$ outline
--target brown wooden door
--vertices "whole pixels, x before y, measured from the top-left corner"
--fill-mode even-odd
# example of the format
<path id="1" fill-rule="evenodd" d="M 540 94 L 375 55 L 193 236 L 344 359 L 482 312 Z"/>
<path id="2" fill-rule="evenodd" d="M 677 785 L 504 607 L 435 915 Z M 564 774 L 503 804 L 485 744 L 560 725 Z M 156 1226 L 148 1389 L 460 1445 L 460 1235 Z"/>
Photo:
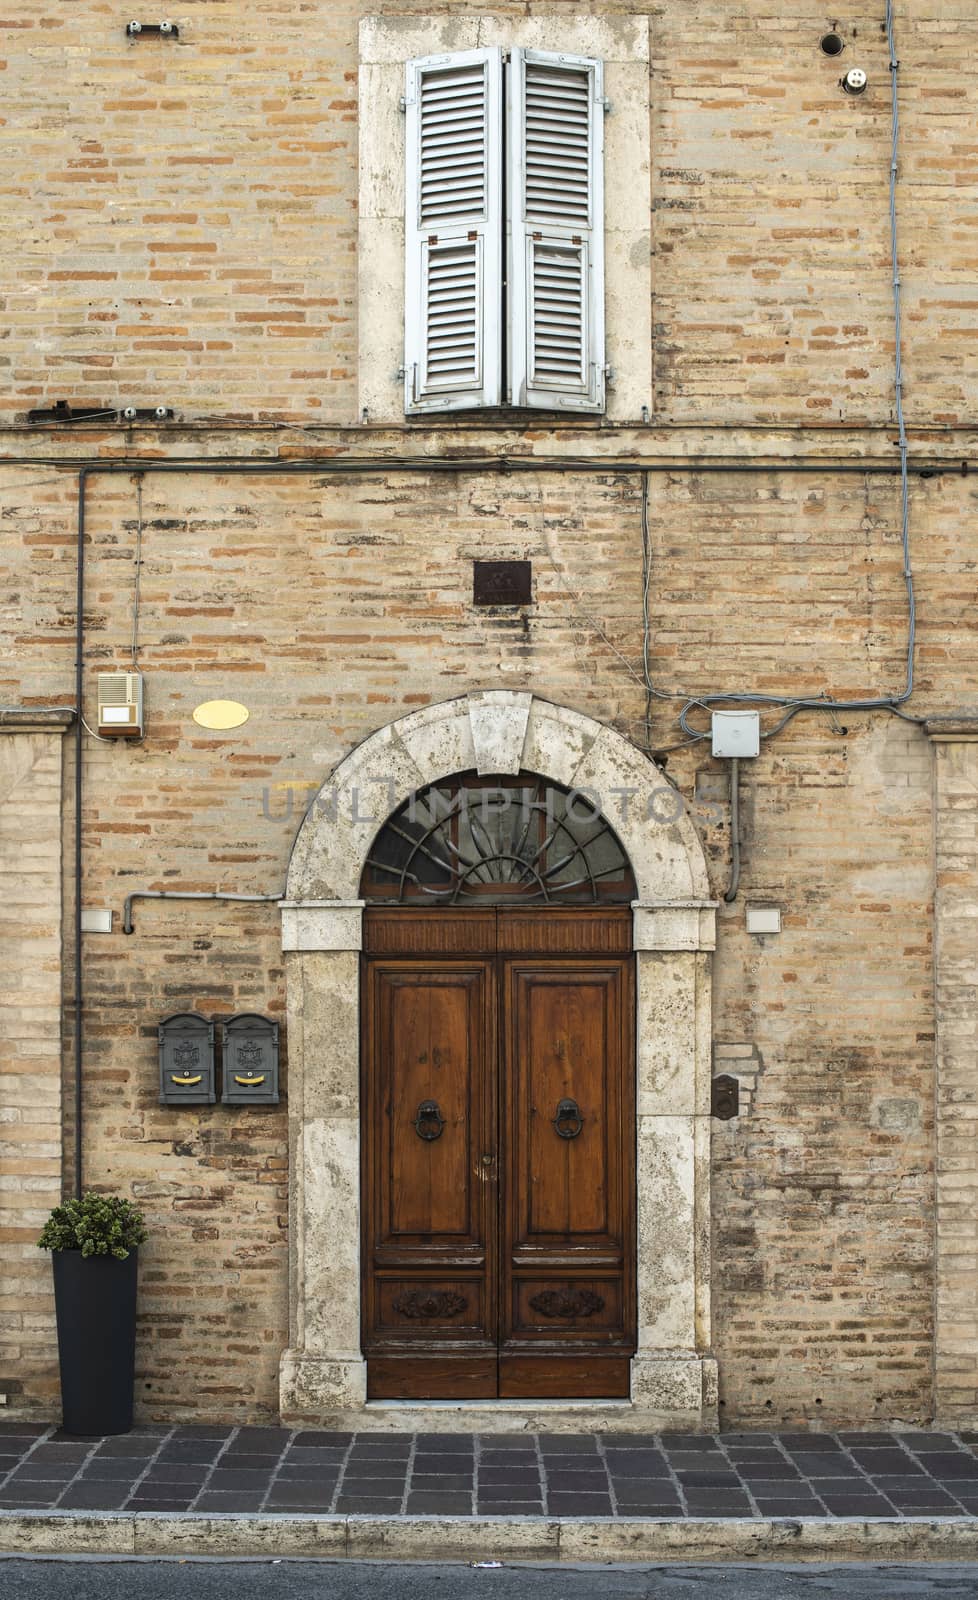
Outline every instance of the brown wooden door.
<path id="1" fill-rule="evenodd" d="M 632 969 L 628 912 L 399 911 L 367 912 L 364 969 L 363 1130 L 363 1333 L 370 1398 L 596 1397 L 626 1395 L 635 1324 Z"/>

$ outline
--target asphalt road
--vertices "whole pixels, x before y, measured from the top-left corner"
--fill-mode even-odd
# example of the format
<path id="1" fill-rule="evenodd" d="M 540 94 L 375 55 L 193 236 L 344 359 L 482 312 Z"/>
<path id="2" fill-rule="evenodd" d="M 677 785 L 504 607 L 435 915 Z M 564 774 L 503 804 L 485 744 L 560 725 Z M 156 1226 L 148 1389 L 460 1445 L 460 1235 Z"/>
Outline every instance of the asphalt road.
<path id="1" fill-rule="evenodd" d="M 427 1565 L 347 1562 L 189 1560 L 185 1561 L 0 1558 L 0 1595 L 3 1600 L 143 1600 L 345 1600 L 825 1600 L 903 1600 L 918 1596 L 938 1600 L 978 1600 L 978 1565 L 701 1565 L 588 1567 Z"/>

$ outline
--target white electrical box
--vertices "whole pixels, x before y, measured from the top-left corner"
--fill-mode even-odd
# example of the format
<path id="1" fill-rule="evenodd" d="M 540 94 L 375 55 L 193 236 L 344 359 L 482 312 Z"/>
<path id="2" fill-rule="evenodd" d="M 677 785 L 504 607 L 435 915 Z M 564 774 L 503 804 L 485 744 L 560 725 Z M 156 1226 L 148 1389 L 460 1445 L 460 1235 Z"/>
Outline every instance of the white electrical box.
<path id="1" fill-rule="evenodd" d="M 113 914 L 112 909 L 83 908 L 81 912 L 81 931 L 91 933 L 111 933 Z"/>
<path id="2" fill-rule="evenodd" d="M 720 711 L 712 713 L 712 753 L 714 757 L 731 758 L 750 758 L 759 756 L 760 733 L 758 712 Z"/>
<path id="3" fill-rule="evenodd" d="M 757 935 L 768 934 L 777 934 L 781 932 L 781 912 L 778 906 L 762 906 L 758 905 L 746 907 L 746 926 L 749 933 Z"/>
<path id="4" fill-rule="evenodd" d="M 143 733 L 143 678 L 139 672 L 98 673 L 98 734 L 104 737 L 141 737 Z"/>

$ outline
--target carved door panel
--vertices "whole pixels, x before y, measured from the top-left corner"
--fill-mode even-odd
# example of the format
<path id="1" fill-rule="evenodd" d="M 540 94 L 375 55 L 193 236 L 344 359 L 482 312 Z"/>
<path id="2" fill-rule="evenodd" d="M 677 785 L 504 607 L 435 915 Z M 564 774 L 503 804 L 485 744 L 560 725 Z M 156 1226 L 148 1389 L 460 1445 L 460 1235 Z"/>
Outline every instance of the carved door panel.
<path id="1" fill-rule="evenodd" d="M 502 1144 L 506 1152 L 501 1228 L 501 1305 L 499 1389 L 500 1396 L 627 1396 L 634 1315 L 632 1280 L 632 1116 L 626 1091 L 631 988 L 626 960 L 513 959 L 503 963 Z"/>
<path id="2" fill-rule="evenodd" d="M 367 963 L 365 988 L 364 1177 L 364 1321 L 370 1395 L 401 1398 L 493 1396 L 496 1392 L 497 1296 L 495 1281 L 496 1242 L 494 1016 L 495 978 L 490 960 L 438 961 L 379 961 Z"/>
<path id="3" fill-rule="evenodd" d="M 634 1134 L 631 961 L 613 950 L 627 948 L 627 914 L 602 913 L 575 940 L 600 955 L 506 955 L 499 951 L 565 948 L 575 941 L 570 917 L 486 911 L 470 913 L 480 921 L 450 930 L 453 947 L 482 946 L 484 955 L 395 955 L 397 949 L 445 948 L 447 926 L 443 913 L 369 913 L 364 971 L 363 1134 L 363 1332 L 370 1398 L 627 1397 L 629 1358 L 634 1348 Z"/>

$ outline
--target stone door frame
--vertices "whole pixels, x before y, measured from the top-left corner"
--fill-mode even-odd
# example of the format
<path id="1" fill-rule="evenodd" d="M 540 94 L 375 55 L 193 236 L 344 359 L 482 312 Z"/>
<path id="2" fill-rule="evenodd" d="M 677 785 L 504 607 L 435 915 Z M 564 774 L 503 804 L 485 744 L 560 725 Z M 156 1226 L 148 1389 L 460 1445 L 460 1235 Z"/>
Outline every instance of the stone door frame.
<path id="1" fill-rule="evenodd" d="M 406 716 L 376 732 L 340 763 L 310 806 L 297 835 L 281 910 L 288 997 L 290 1186 L 290 1339 L 279 1369 L 282 1419 L 363 1429 L 562 1427 L 637 1429 L 717 1426 L 716 1365 L 710 1349 L 710 1165 L 711 953 L 715 946 L 715 913 L 700 841 L 680 799 L 655 764 L 610 727 L 524 692 L 478 691 Z M 589 795 L 612 823 L 631 861 L 639 895 L 633 907 L 637 997 L 636 1029 L 638 1346 L 633 1362 L 629 1402 L 366 1402 L 366 1365 L 360 1349 L 359 977 L 363 905 L 357 894 L 369 847 L 386 818 L 415 791 L 441 779 L 472 769 L 481 775 L 531 773 Z"/>

